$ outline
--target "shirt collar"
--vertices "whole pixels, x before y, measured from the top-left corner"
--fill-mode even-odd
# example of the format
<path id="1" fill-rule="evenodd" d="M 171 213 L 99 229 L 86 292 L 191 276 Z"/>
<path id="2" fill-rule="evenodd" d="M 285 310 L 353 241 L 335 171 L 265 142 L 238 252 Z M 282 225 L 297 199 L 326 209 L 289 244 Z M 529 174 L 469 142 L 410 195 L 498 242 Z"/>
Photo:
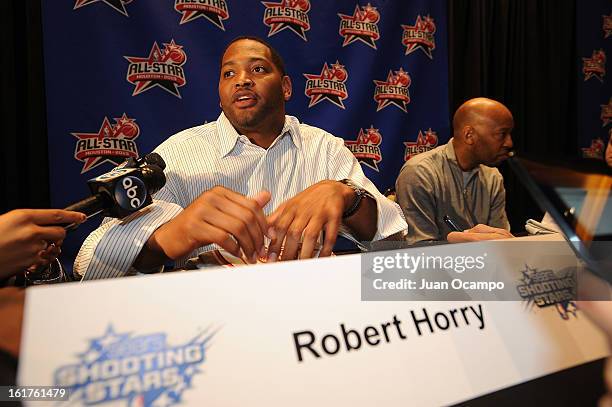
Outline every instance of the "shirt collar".
<path id="1" fill-rule="evenodd" d="M 217 120 L 217 132 L 219 139 L 219 156 L 223 157 L 230 153 L 235 146 L 241 136 L 232 125 L 222 111 Z M 276 138 L 270 147 L 271 148 L 283 137 L 288 134 L 294 144 L 299 151 L 302 147 L 302 143 L 298 119 L 292 116 L 287 115 L 285 118 L 285 122 L 283 128 L 280 133 L 280 136 Z"/>
<path id="2" fill-rule="evenodd" d="M 457 161 L 456 154 L 453 143 L 453 139 L 451 136 L 451 138 L 447 143 L 445 149 L 445 153 L 447 158 L 452 162 L 453 162 L 459 172 L 463 172 L 461 168 L 459 166 Z M 471 179 L 474 174 L 475 173 L 480 171 L 480 164 L 473 169 L 469 171 L 470 177 L 469 175 L 468 180 Z"/>
<path id="3" fill-rule="evenodd" d="M 452 161 L 456 163 L 457 163 L 456 155 L 453 144 L 453 138 L 451 137 L 447 143 L 445 147 L 445 153 L 447 158 Z"/>

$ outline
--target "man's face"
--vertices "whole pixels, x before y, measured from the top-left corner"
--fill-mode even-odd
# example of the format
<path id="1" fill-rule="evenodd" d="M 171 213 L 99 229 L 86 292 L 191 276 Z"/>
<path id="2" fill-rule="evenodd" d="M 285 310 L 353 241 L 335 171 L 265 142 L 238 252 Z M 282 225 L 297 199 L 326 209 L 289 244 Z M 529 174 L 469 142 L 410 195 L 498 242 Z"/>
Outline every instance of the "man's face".
<path id="1" fill-rule="evenodd" d="M 243 134 L 247 131 L 264 130 L 284 122 L 284 103 L 291 96 L 291 82 L 287 76 L 282 76 L 280 71 L 272 62 L 270 50 L 264 45 L 256 41 L 244 39 L 234 43 L 225 51 L 221 64 L 219 83 L 219 94 L 222 110 L 235 128 Z"/>
<path id="2" fill-rule="evenodd" d="M 489 166 L 495 166 L 499 165 L 508 158 L 513 146 L 511 134 L 514 126 L 513 118 L 510 112 L 506 109 L 499 108 L 494 110 L 472 127 L 476 135 L 474 150 L 475 156 L 479 163 Z"/>

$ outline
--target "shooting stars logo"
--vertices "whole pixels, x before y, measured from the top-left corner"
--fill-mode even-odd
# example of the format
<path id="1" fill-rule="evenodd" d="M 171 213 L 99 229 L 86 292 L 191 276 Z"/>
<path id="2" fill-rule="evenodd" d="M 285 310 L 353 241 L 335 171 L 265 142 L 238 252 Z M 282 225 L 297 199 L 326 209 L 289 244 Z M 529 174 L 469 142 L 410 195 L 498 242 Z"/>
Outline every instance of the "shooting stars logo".
<path id="1" fill-rule="evenodd" d="M 562 270 L 556 272 L 552 270 L 539 270 L 525 265 L 525 269 L 521 271 L 522 277 L 517 288 L 518 293 L 526 303 L 528 307 L 536 306 L 540 308 L 554 307 L 562 319 L 569 320 L 571 314 L 575 317 L 578 309 L 575 302 L 576 296 L 576 273 L 574 269 L 570 268 Z"/>
<path id="2" fill-rule="evenodd" d="M 104 334 L 97 338 L 90 339 L 86 350 L 76 355 L 78 359 L 77 363 L 60 366 L 54 373 L 54 385 L 69 387 L 71 401 L 81 405 L 98 405 L 102 403 L 120 403 L 131 406 L 169 406 L 181 403 L 184 392 L 193 387 L 193 379 L 196 374 L 201 372 L 200 367 L 205 361 L 209 346 L 209 342 L 216 333 L 209 328 L 198 333 L 183 344 L 177 345 L 168 345 L 166 333 L 161 332 L 144 335 L 135 335 L 131 333 L 117 333 L 110 324 Z"/>

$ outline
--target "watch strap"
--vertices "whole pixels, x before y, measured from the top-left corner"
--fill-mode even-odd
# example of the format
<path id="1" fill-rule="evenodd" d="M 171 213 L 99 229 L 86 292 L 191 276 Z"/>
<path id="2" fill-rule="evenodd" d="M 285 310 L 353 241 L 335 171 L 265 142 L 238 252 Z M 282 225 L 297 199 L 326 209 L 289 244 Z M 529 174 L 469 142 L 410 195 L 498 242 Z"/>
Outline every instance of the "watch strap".
<path id="1" fill-rule="evenodd" d="M 357 186 L 351 180 L 347 179 L 343 179 L 338 181 L 352 188 L 355 193 L 355 197 L 347 209 L 343 212 L 342 217 L 344 219 L 351 217 L 355 213 L 356 213 L 364 197 L 372 197 L 372 195 L 364 189 Z"/>

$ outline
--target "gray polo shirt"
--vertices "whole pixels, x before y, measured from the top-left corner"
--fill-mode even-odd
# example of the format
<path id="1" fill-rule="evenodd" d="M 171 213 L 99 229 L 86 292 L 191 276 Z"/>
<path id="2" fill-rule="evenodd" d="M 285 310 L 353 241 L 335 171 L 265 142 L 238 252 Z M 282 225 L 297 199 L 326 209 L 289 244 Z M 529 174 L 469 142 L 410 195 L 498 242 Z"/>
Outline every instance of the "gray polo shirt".
<path id="1" fill-rule="evenodd" d="M 397 200 L 405 215 L 408 226 L 408 241 L 412 243 L 430 240 L 446 240 L 446 236 L 451 230 L 443 221 L 444 214 L 450 216 L 461 230 L 470 228 L 479 223 L 508 230 L 510 229 L 505 210 L 505 192 L 502 176 L 496 168 L 480 165 L 470 172 L 465 183 L 463 173 L 457 162 L 451 138 L 447 144 L 413 157 L 403 165 L 396 183 L 396 192 Z"/>

